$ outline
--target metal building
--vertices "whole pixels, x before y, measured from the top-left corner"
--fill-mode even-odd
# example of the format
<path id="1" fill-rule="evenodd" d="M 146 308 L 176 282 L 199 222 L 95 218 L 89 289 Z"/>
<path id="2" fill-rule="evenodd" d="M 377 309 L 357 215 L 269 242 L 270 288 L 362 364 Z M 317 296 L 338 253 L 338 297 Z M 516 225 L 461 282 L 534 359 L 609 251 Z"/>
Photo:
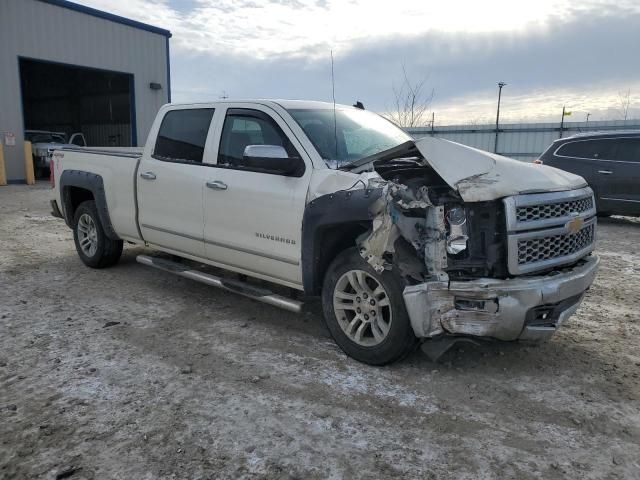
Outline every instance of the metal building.
<path id="1" fill-rule="evenodd" d="M 540 123 L 500 124 L 498 134 L 497 153 L 505 156 L 524 161 L 530 161 L 538 157 L 556 139 L 580 133 L 600 131 L 640 130 L 640 120 L 612 121 L 566 122 L 562 125 L 562 131 L 559 123 Z M 460 143 L 483 150 L 493 152 L 495 143 L 496 134 L 495 123 L 484 125 L 461 125 L 407 128 L 407 132 L 416 138 L 432 135 Z"/>
<path id="2" fill-rule="evenodd" d="M 10 182 L 20 182 L 25 180 L 25 167 L 23 143 L 25 130 L 39 130 L 67 133 L 83 132 L 89 146 L 136 146 L 143 144 L 159 107 L 170 101 L 169 31 L 63 0 L 0 0 L 0 139 L 4 153 L 7 177 Z"/>

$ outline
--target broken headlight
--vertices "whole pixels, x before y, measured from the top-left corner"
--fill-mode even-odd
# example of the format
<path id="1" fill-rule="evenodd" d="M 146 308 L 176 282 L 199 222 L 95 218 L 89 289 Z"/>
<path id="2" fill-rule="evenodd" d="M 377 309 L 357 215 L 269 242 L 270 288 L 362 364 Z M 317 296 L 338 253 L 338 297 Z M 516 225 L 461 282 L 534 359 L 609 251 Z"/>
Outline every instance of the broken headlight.
<path id="1" fill-rule="evenodd" d="M 468 239 L 466 213 L 464 207 L 456 206 L 451 208 L 447 211 L 446 218 L 449 227 L 449 231 L 446 242 L 446 248 L 448 253 L 454 255 L 464 251 L 467 247 L 467 241 Z"/>

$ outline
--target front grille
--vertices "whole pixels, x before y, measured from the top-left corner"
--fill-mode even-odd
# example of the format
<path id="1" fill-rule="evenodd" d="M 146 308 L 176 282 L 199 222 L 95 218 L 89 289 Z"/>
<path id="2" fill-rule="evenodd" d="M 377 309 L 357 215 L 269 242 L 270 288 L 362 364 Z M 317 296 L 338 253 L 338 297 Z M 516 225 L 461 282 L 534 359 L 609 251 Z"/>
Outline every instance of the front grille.
<path id="1" fill-rule="evenodd" d="M 519 223 L 523 223 L 547 219 L 559 218 L 577 214 L 581 214 L 589 211 L 594 208 L 593 199 L 592 195 L 588 197 L 574 200 L 548 204 L 541 204 L 522 206 L 516 208 L 516 218 Z"/>
<path id="2" fill-rule="evenodd" d="M 571 255 L 581 251 L 588 247 L 593 243 L 595 234 L 595 224 L 592 223 L 581 230 L 574 234 L 566 233 L 556 235 L 518 240 L 518 265 L 529 264 Z"/>
<path id="3" fill-rule="evenodd" d="M 512 196 L 504 199 L 507 233 L 508 269 L 510 274 L 517 275 L 543 271 L 574 263 L 593 250 L 595 242 L 596 211 L 593 193 L 589 187 L 574 190 Z M 572 230 L 582 222 L 580 230 Z"/>

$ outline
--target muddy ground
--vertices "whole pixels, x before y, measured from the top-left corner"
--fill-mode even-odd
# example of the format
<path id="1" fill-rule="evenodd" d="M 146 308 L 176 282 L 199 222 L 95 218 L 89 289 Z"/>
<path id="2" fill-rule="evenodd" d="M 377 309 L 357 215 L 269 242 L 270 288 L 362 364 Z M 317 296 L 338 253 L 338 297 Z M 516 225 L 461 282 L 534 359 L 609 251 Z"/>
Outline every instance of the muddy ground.
<path id="1" fill-rule="evenodd" d="M 0 478 L 142 479 L 273 478 L 390 478 L 640 479 L 640 221 L 615 217 L 600 223 L 598 248 L 603 268 L 578 314 L 547 344 L 535 347 L 516 344 L 457 347 L 435 364 L 418 351 L 400 363 L 382 368 L 367 367 L 346 357 L 330 339 L 316 302 L 304 314 L 296 315 L 139 265 L 134 257 L 144 249 L 128 247 L 118 267 L 100 271 L 83 267 L 75 252 L 71 232 L 62 221 L 48 216 L 48 185 L 0 187 Z"/>

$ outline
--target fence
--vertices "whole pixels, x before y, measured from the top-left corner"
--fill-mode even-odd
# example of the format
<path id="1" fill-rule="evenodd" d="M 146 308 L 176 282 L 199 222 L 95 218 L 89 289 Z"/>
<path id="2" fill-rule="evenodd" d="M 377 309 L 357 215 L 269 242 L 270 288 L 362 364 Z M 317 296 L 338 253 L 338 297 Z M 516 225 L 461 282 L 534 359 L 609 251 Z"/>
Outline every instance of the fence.
<path id="1" fill-rule="evenodd" d="M 556 139 L 580 133 L 602 131 L 640 130 L 640 119 L 633 120 L 576 122 L 565 122 L 561 133 L 559 123 L 540 123 L 500 124 L 498 132 L 498 144 L 497 153 L 523 161 L 530 161 L 536 158 Z M 490 125 L 461 125 L 426 127 L 406 128 L 407 132 L 417 139 L 426 136 L 432 135 L 484 150 L 493 152 L 496 135 L 495 123 Z"/>

